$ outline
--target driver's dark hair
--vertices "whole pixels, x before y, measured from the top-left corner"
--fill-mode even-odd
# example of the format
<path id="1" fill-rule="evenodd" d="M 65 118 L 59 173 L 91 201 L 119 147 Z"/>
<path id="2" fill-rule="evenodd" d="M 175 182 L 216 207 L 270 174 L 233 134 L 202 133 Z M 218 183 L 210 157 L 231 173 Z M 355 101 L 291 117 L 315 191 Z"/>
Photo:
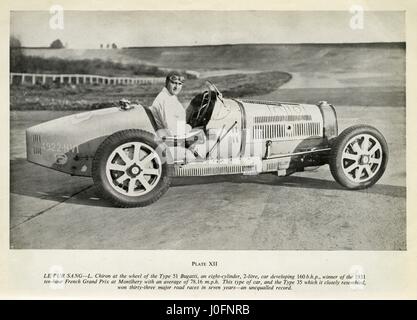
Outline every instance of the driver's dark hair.
<path id="1" fill-rule="evenodd" d="M 175 76 L 183 79 L 181 80 L 184 81 L 184 75 L 179 71 L 170 71 L 167 75 L 165 81 L 165 86 L 166 88 L 168 84 L 171 78 L 171 77 Z"/>

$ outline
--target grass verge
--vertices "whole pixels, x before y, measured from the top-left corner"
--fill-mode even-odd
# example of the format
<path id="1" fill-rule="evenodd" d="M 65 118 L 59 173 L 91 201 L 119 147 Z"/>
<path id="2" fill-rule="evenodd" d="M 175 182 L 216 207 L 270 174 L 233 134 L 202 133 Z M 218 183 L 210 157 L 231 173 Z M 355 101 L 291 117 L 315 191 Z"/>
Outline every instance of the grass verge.
<path id="1" fill-rule="evenodd" d="M 119 85 L 97 85 L 66 85 L 49 87 L 40 85 L 28 86 L 14 85 L 10 87 L 10 110 L 90 110 L 116 106 L 121 98 L 126 98 L 132 102 L 136 102 L 147 106 L 152 104 L 153 100 L 164 85 L 160 84 L 147 84 L 123 86 Z M 180 100 L 184 105 L 188 105 L 189 101 L 198 93 L 205 89 L 205 81 L 209 80 L 215 84 L 223 93 L 225 97 L 245 97 L 266 94 L 273 91 L 291 79 L 291 75 L 287 73 L 274 71 L 275 72 L 267 72 L 247 74 L 238 74 L 200 79 L 190 79 L 185 82 L 183 90 L 179 96 Z"/>

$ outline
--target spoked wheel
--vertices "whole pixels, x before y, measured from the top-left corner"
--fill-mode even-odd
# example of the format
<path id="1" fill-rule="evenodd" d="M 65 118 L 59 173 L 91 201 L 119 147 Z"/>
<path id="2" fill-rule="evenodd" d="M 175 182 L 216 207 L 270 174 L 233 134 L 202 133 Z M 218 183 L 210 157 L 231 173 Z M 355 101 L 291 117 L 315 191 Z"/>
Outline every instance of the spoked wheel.
<path id="1" fill-rule="evenodd" d="M 100 193 L 107 199 L 116 205 L 122 207 L 132 207 L 145 206 L 150 204 L 157 200 L 168 189 L 170 182 L 167 172 L 167 164 L 153 135 L 147 132 L 140 130 L 124 130 L 116 133 L 108 137 L 99 147 L 94 158 L 92 171 L 93 179 Z"/>
<path id="2" fill-rule="evenodd" d="M 138 196 L 143 195 L 151 191 L 155 188 L 161 177 L 162 173 L 162 164 L 155 150 L 151 148 L 147 145 L 141 142 L 128 142 L 116 148 L 107 159 L 106 168 L 106 175 L 109 182 L 114 189 L 122 194 L 129 196 Z"/>
<path id="3" fill-rule="evenodd" d="M 382 134 L 376 129 L 370 126 L 358 125 L 346 129 L 338 136 L 332 148 L 329 163 L 332 174 L 336 181 L 342 185 L 350 189 L 362 189 L 371 186 L 377 182 L 384 173 L 388 159 L 388 146 Z"/>

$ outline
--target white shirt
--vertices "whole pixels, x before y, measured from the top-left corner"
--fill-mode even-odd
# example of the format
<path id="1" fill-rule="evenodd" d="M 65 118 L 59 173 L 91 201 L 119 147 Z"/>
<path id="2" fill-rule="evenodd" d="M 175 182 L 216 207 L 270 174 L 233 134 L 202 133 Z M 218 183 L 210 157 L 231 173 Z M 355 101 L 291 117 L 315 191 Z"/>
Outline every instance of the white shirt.
<path id="1" fill-rule="evenodd" d="M 185 124 L 186 113 L 184 108 L 178 99 L 176 95 L 171 95 L 165 86 L 154 100 L 150 108 L 154 116 L 156 123 L 159 128 L 164 128 L 168 130 L 172 135 L 184 135 L 190 130 L 190 126 Z"/>

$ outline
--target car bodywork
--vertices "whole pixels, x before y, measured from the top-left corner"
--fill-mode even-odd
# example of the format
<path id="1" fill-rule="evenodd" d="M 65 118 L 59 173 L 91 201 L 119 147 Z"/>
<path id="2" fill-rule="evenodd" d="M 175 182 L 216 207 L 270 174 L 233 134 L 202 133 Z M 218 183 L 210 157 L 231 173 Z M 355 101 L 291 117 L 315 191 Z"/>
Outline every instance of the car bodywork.
<path id="1" fill-rule="evenodd" d="M 115 132 L 129 128 L 142 128 L 150 132 L 155 132 L 144 108 L 139 106 L 128 111 L 123 111 L 123 109 L 115 107 L 85 112 L 63 117 L 34 126 L 26 130 L 26 140 L 27 160 L 40 165 L 73 175 L 91 177 L 92 160 L 98 147 L 107 137 Z"/>
<path id="2" fill-rule="evenodd" d="M 207 90 L 195 96 L 191 101 L 186 111 L 186 123 L 192 127 L 191 131 L 181 136 L 174 136 L 165 128 L 158 128 L 151 109 L 138 104 L 134 105 L 125 100 L 120 100 L 120 107 L 116 107 L 72 115 L 47 122 L 30 128 L 26 130 L 27 159 L 31 162 L 73 175 L 92 177 L 100 195 L 121 207 L 132 207 L 149 205 L 161 197 L 169 187 L 172 176 L 203 176 L 214 175 L 274 173 L 280 176 L 286 176 L 310 166 L 329 164 L 331 174 L 339 184 L 349 189 L 363 189 L 371 186 L 379 180 L 384 172 L 388 161 L 388 145 L 383 136 L 377 129 L 367 125 L 357 125 L 349 127 L 339 134 L 335 107 L 324 101 L 314 104 L 306 104 L 238 99 L 226 99 L 214 85 L 210 84 Z"/>
<path id="3" fill-rule="evenodd" d="M 216 99 L 210 118 L 206 125 L 208 150 L 212 149 L 206 161 L 184 162 L 175 163 L 169 174 L 176 176 L 196 176 L 221 174 L 275 172 L 279 175 L 286 175 L 310 165 L 320 165 L 325 163 L 330 148 L 329 143 L 337 134 L 337 122 L 334 107 L 326 102 L 321 102 L 316 105 L 235 99 Z M 157 135 L 157 129 L 152 123 L 151 115 L 145 106 L 136 105 L 128 109 L 115 107 L 71 115 L 37 125 L 26 130 L 27 156 L 28 161 L 73 175 L 91 177 L 92 160 L 99 145 L 110 135 L 120 130 L 139 128 Z"/>

